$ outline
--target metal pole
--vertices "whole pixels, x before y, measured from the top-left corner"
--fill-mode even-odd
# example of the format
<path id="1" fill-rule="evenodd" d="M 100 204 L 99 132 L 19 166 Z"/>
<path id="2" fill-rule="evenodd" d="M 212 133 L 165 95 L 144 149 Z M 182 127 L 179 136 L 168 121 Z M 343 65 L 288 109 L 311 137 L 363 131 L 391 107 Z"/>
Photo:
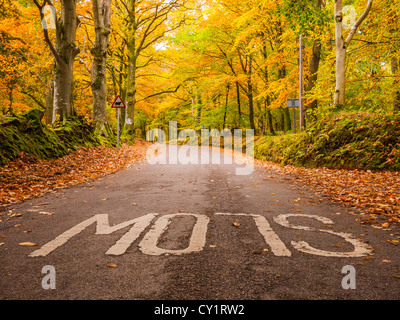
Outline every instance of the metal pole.
<path id="1" fill-rule="evenodd" d="M 296 133 L 296 125 L 295 110 L 295 103 L 293 99 L 292 101 L 293 117 L 293 123 L 294 129 L 294 133 Z"/>
<path id="2" fill-rule="evenodd" d="M 304 35 L 300 34 L 299 43 L 299 49 L 300 53 L 299 62 L 299 89 L 300 115 L 300 132 L 301 132 L 304 125 L 303 106 L 303 36 Z"/>
<path id="3" fill-rule="evenodd" d="M 117 150 L 119 150 L 119 144 L 120 128 L 120 108 L 117 108 Z"/>

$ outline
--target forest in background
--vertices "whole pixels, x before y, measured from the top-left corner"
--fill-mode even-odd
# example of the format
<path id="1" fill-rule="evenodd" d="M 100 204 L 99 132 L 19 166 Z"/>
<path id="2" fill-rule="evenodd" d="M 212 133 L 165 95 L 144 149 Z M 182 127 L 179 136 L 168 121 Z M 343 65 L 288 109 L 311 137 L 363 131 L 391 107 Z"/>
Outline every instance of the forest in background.
<path id="1" fill-rule="evenodd" d="M 304 80 L 303 93 L 305 126 L 310 127 L 323 123 L 327 118 L 352 113 L 348 118 L 362 121 L 363 117 L 373 114 L 392 117 L 386 122 L 398 128 L 397 116 L 400 109 L 399 61 L 400 57 L 399 16 L 400 2 L 388 0 L 325 1 L 321 0 L 253 0 L 249 1 L 153 0 L 1 0 L 0 14 L 0 118 L 3 123 L 11 116 L 21 114 L 32 109 L 39 109 L 44 113 L 43 122 L 49 125 L 76 115 L 96 128 L 101 135 L 110 136 L 116 131 L 116 111 L 109 106 L 119 94 L 128 106 L 122 116 L 122 134 L 144 138 L 149 129 L 159 128 L 167 132 L 169 121 L 178 121 L 178 128 L 199 129 L 203 126 L 217 129 L 252 128 L 258 136 L 293 132 L 292 110 L 286 107 L 286 99 L 299 97 L 299 35 L 303 36 L 303 56 Z M 398 138 L 394 139 L 387 151 L 398 163 Z M 297 132 L 300 122 L 298 109 L 296 115 Z M 379 133 L 383 140 L 387 131 Z"/>

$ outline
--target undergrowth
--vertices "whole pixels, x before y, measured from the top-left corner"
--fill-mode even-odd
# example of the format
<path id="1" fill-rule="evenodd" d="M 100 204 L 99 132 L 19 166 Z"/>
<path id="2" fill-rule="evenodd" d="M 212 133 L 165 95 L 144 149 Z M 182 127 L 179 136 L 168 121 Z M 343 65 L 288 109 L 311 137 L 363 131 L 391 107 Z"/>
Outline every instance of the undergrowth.
<path id="1" fill-rule="evenodd" d="M 111 143 L 106 139 L 94 133 L 94 128 L 78 116 L 69 118 L 65 123 L 57 122 L 50 126 L 45 125 L 41 120 L 43 116 L 43 112 L 37 109 L 33 109 L 21 115 L 10 116 L 3 119 L 0 125 L 0 165 L 4 165 L 18 157 L 21 151 L 35 156 L 41 159 L 53 159 L 64 156 L 71 152 L 83 147 L 91 147 L 101 145 L 110 145 Z"/>
<path id="2" fill-rule="evenodd" d="M 365 113 L 349 113 L 345 114 L 338 114 L 320 121 L 300 134 L 290 134 L 279 136 L 268 136 L 255 138 L 255 157 L 261 160 L 273 161 L 285 165 L 289 164 L 297 166 L 312 167 L 344 168 L 348 169 L 395 170 L 400 170 L 400 118 L 395 115 L 381 115 Z"/>

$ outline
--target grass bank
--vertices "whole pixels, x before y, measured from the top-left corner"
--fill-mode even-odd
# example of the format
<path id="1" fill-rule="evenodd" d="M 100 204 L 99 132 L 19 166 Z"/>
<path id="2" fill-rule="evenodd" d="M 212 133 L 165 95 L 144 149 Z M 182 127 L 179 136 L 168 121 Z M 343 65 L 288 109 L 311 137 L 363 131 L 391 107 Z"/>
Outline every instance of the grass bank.
<path id="1" fill-rule="evenodd" d="M 331 116 L 320 121 L 300 134 L 289 134 L 278 136 L 264 136 L 255 138 L 255 157 L 261 160 L 271 161 L 284 165 L 290 165 L 306 167 L 320 167 L 350 169 L 391 170 L 399 171 L 400 167 L 400 117 L 393 115 L 383 115 L 364 113 L 348 113 Z"/>
<path id="2" fill-rule="evenodd" d="M 53 159 L 61 157 L 83 147 L 91 147 L 103 144 L 107 145 L 111 143 L 103 137 L 96 135 L 92 126 L 79 117 L 73 117 L 64 123 L 58 122 L 52 126 L 48 126 L 42 123 L 43 112 L 37 109 L 33 109 L 21 115 L 16 115 L 3 118 L 0 123 L 0 165 L 4 165 L 18 157 L 21 151 L 35 156 L 41 159 Z"/>

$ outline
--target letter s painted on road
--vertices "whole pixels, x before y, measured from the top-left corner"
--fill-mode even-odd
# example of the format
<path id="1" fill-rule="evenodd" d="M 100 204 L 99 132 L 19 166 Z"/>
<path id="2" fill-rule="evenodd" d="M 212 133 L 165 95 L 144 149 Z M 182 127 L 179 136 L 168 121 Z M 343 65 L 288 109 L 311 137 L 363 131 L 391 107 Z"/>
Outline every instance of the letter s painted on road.
<path id="1" fill-rule="evenodd" d="M 347 233 L 337 232 L 331 230 L 317 229 L 312 227 L 304 226 L 300 226 L 289 223 L 288 218 L 291 217 L 295 217 L 310 218 L 315 219 L 325 224 L 333 224 L 333 221 L 328 218 L 320 216 L 305 214 L 282 214 L 275 217 L 274 220 L 277 223 L 285 227 L 302 230 L 323 232 L 335 235 L 342 237 L 346 241 L 352 244 L 355 250 L 348 252 L 335 252 L 318 249 L 311 247 L 307 242 L 303 241 L 291 241 L 292 246 L 298 250 L 305 253 L 317 255 L 321 256 L 336 257 L 360 257 L 372 254 L 372 248 L 358 239 L 354 239 L 351 234 Z"/>

